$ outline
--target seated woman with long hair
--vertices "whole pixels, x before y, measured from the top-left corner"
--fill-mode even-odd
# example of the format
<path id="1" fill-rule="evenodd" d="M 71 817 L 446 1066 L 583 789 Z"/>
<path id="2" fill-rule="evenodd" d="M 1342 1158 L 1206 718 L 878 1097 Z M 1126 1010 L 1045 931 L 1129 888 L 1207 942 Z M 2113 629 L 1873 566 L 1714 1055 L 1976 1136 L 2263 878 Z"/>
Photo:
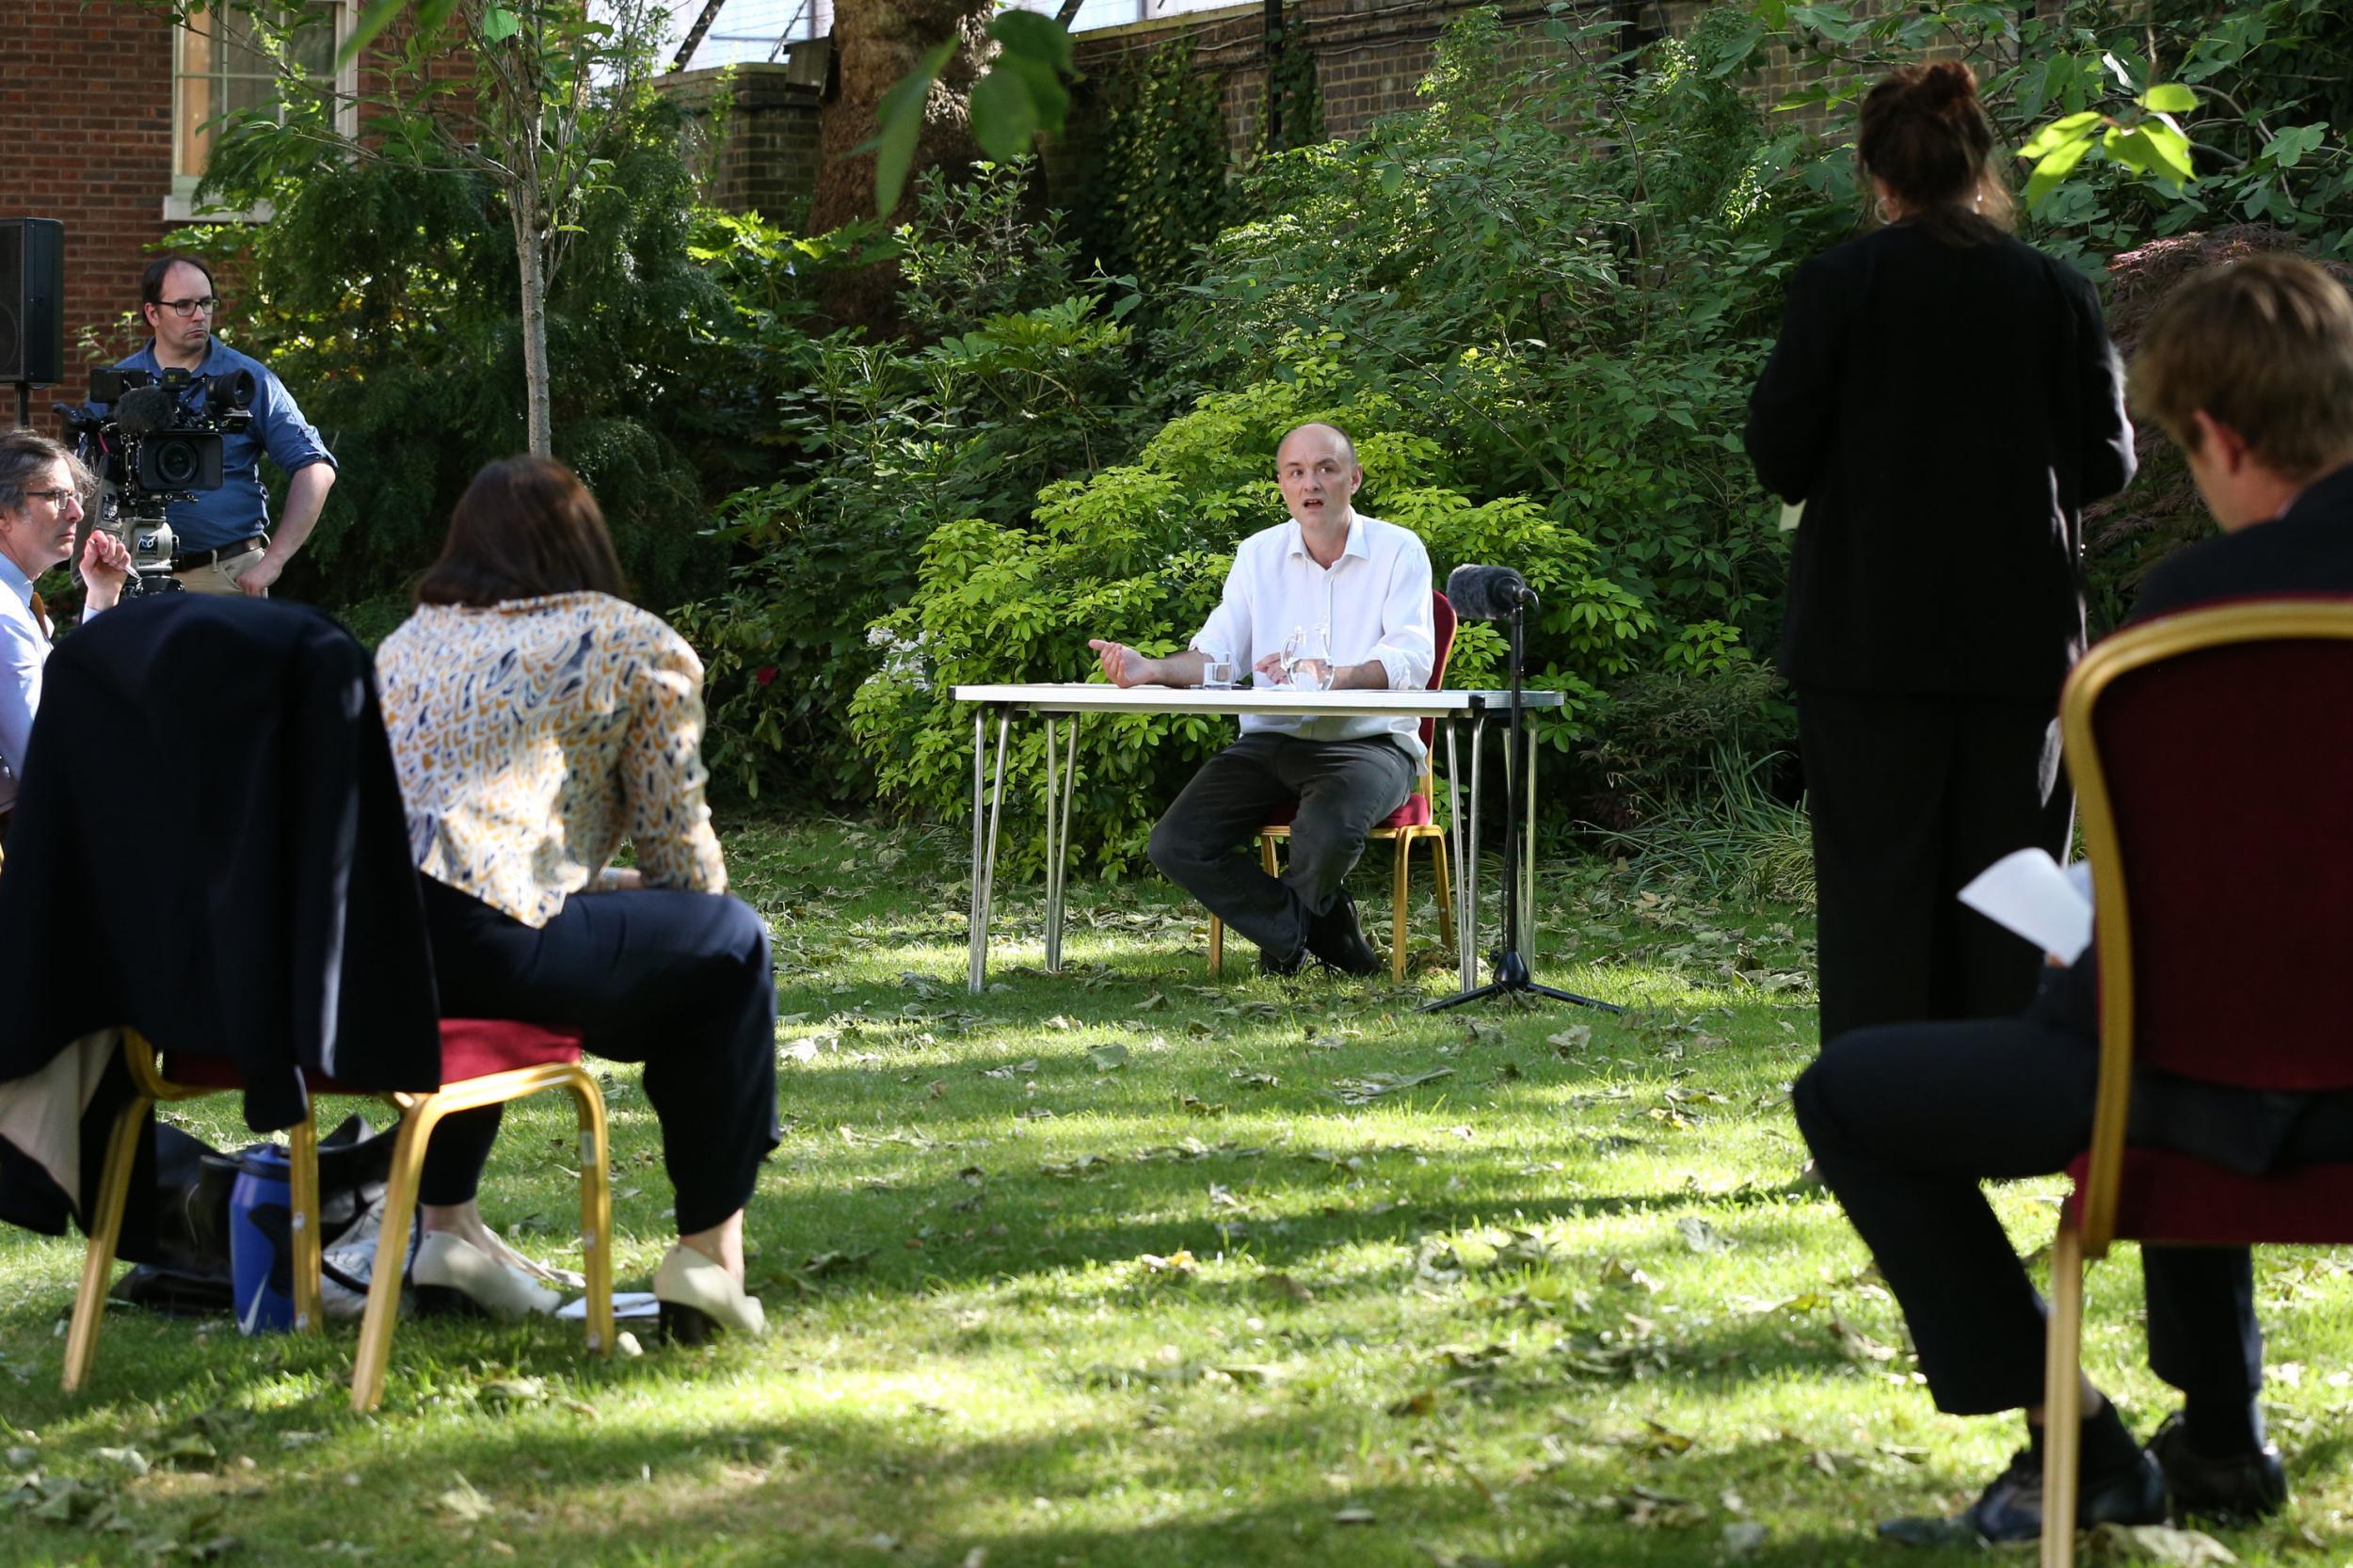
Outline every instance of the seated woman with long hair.
<path id="1" fill-rule="evenodd" d="M 692 1341 L 718 1329 L 759 1334 L 762 1306 L 743 1289 L 743 1216 L 763 1158 L 777 1144 L 774 1044 L 776 996 L 764 922 L 732 896 L 704 799 L 700 661 L 661 618 L 626 601 L 613 544 L 595 499 L 567 466 L 521 456 L 486 466 L 456 505 L 443 552 L 419 583 L 413 615 L 378 649 L 378 683 L 417 860 L 443 1016 L 508 1017 L 578 1032 L 589 1053 L 644 1064 L 643 1089 L 659 1121 L 680 1236 L 654 1277 L 665 1333 Z M 494 1106 L 448 1117 L 432 1135 L 419 1190 L 424 1236 L 412 1272 L 422 1309 L 472 1308 L 505 1317 L 552 1309 L 557 1299 L 480 1219 L 475 1192 L 501 1118 Z M 604 869 L 625 836 L 636 853 L 633 872 Z"/>

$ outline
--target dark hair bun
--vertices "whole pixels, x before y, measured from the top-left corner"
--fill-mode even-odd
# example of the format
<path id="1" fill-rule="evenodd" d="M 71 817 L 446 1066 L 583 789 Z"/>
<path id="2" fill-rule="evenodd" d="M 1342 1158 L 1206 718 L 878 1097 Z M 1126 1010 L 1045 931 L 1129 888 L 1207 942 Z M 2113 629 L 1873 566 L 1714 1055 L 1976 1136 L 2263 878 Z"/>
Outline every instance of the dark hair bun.
<path id="1" fill-rule="evenodd" d="M 1957 105 L 1972 104 L 1977 98 L 1977 86 L 1973 70 L 1964 61 L 1938 61 L 1927 67 L 1919 82 L 1918 94 L 1921 104 L 1931 112 L 1945 115 Z"/>

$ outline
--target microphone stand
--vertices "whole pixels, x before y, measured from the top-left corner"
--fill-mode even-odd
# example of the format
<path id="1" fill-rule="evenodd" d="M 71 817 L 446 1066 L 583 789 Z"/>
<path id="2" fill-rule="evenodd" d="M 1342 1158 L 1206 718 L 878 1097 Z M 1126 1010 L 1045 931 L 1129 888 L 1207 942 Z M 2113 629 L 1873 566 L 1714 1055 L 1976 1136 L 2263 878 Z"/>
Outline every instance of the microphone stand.
<path id="1" fill-rule="evenodd" d="M 1534 738 L 1526 734 L 1523 697 L 1524 669 L 1523 650 L 1525 604 L 1530 596 L 1524 587 L 1513 600 L 1509 622 L 1510 704 L 1507 735 L 1508 783 L 1504 838 L 1503 945 L 1491 955 L 1494 978 L 1487 984 L 1424 1005 L 1419 1012 L 1438 1011 L 1495 996 L 1538 996 L 1617 1014 L 1625 1011 L 1617 1005 L 1535 982 L 1521 949 L 1522 836 Z M 1479 847 L 1465 842 L 1460 853 L 1475 857 Z"/>

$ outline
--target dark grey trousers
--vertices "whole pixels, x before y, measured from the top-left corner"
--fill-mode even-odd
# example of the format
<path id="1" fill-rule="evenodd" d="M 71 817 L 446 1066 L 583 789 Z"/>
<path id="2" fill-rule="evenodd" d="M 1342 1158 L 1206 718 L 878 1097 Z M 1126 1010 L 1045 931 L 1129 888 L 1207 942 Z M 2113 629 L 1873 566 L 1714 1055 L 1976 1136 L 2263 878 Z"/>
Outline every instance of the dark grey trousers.
<path id="1" fill-rule="evenodd" d="M 1335 742 L 1250 732 L 1210 760 L 1180 793 L 1152 832 L 1147 852 L 1155 866 L 1238 932 L 1277 957 L 1289 957 L 1304 949 L 1310 922 L 1332 906 L 1347 873 L 1361 855 L 1368 832 L 1405 803 L 1418 771 L 1417 760 L 1390 736 Z M 1300 804 L 1292 824 L 1288 864 L 1279 877 L 1264 872 L 1256 852 L 1257 832 L 1294 800 Z"/>

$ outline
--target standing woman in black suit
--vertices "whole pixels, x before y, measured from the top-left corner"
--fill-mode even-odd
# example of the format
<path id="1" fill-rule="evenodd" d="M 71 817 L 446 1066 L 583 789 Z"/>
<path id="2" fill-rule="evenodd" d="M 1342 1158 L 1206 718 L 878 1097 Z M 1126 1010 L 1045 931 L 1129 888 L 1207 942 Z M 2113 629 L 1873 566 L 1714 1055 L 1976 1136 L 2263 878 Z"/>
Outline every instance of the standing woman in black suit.
<path id="1" fill-rule="evenodd" d="M 2136 466 L 2119 372 L 2093 287 L 2080 273 L 2009 236 L 2013 201 L 1994 167 L 1994 133 L 1964 63 L 1901 68 L 1873 88 L 1862 104 L 1857 152 L 1882 226 L 1809 261 L 1791 276 L 1783 332 L 1752 397 L 1745 444 L 1765 487 L 1803 508 L 1794 545 L 1781 668 L 1796 688 L 1817 872 L 1821 1039 L 1873 1023 L 2015 1013 L 2033 995 L 2040 954 L 1955 901 L 1959 887 L 2000 856 L 2032 844 L 2061 854 L 2073 808 L 2057 765 L 2057 697 L 2085 642 L 2080 507 L 2124 487 Z"/>

